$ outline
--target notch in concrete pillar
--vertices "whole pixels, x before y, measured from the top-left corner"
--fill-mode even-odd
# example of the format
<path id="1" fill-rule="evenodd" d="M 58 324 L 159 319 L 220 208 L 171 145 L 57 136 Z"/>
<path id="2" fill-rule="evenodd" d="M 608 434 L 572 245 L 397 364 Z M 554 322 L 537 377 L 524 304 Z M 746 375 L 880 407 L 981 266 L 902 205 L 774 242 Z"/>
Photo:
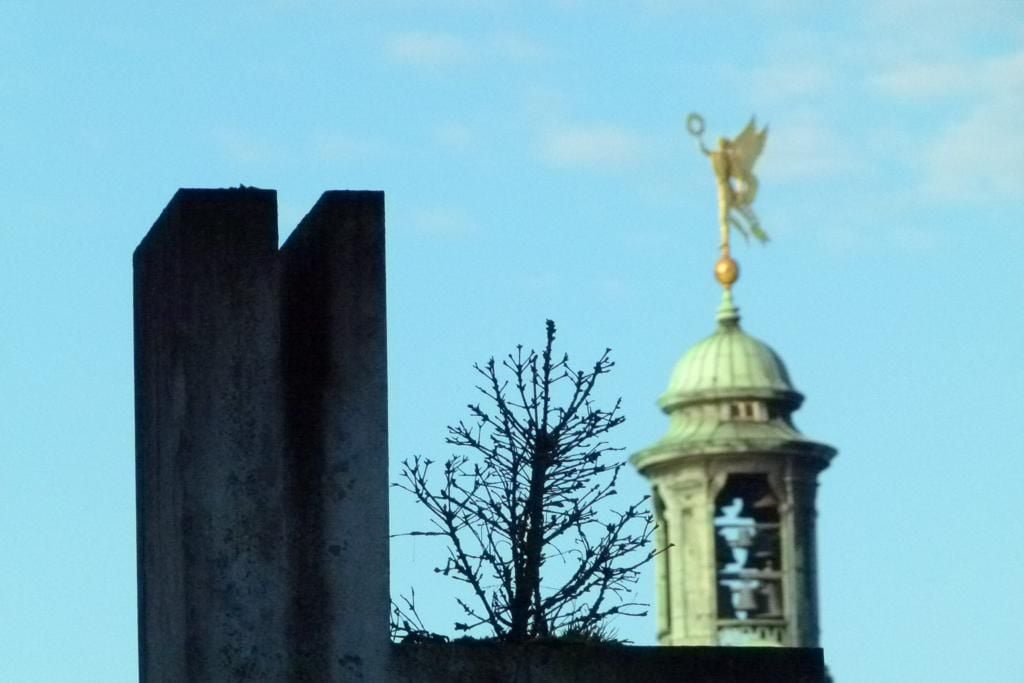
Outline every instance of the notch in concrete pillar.
<path id="1" fill-rule="evenodd" d="M 287 562 L 282 504 L 283 464 L 280 454 L 279 308 L 277 298 L 277 225 L 275 192 L 259 190 L 179 190 L 134 253 L 134 282 L 140 678 L 144 681 L 283 680 L 288 665 L 284 633 L 274 627 L 287 613 Z"/>
<path id="2" fill-rule="evenodd" d="M 326 192 L 281 248 L 283 361 L 289 470 L 290 550 L 296 596 L 290 616 L 290 634 L 294 643 L 296 675 L 314 680 L 380 680 L 389 646 L 387 415 L 385 284 L 383 192 Z"/>

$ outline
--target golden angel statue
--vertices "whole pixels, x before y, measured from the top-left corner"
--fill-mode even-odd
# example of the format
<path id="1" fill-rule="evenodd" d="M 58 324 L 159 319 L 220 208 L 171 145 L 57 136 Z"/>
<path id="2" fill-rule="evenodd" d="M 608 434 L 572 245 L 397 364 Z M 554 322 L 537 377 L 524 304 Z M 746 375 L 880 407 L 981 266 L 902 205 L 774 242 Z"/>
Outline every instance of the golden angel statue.
<path id="1" fill-rule="evenodd" d="M 753 172 L 753 167 L 764 147 L 767 136 L 767 126 L 759 131 L 753 118 L 735 139 L 718 138 L 718 148 L 713 150 L 707 148 L 703 142 L 704 120 L 700 115 L 693 113 L 687 117 L 687 130 L 698 140 L 701 151 L 710 158 L 717 182 L 722 254 L 729 255 L 729 227 L 735 228 L 747 239 L 750 234 L 763 243 L 769 239 L 752 208 L 758 186 L 757 179 Z"/>

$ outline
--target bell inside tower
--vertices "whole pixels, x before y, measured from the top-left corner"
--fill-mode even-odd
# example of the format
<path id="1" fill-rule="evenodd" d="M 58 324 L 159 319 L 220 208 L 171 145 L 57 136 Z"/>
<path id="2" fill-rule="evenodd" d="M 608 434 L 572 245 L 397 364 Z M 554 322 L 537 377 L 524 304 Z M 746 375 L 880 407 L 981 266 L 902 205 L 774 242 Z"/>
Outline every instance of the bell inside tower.
<path id="1" fill-rule="evenodd" d="M 784 639 L 785 619 L 780 531 L 779 501 L 764 474 L 750 473 L 730 474 L 715 500 L 715 555 L 718 621 L 720 644 L 782 644 Z"/>

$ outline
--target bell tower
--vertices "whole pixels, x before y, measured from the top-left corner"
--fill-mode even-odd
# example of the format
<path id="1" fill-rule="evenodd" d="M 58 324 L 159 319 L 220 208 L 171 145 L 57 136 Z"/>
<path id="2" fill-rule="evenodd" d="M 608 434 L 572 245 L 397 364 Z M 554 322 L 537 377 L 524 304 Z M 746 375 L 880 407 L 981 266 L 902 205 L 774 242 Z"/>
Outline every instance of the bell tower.
<path id="1" fill-rule="evenodd" d="M 818 608 L 815 549 L 815 497 L 817 477 L 835 454 L 835 449 L 804 437 L 794 425 L 792 416 L 804 397 L 794 389 L 782 360 L 770 347 L 744 332 L 729 287 L 738 275 L 735 263 L 719 265 L 718 276 L 727 280 L 714 333 L 687 351 L 674 369 L 667 390 L 658 403 L 670 419 L 668 434 L 654 445 L 631 456 L 632 463 L 651 482 L 657 527 L 656 598 L 658 641 L 664 645 L 767 645 L 812 647 L 818 645 Z"/>
<path id="2" fill-rule="evenodd" d="M 658 403 L 670 419 L 669 431 L 659 442 L 633 455 L 630 462 L 651 482 L 655 516 L 657 636 L 662 645 L 819 646 L 815 530 L 817 477 L 835 455 L 835 448 L 808 439 L 796 429 L 792 417 L 803 401 L 778 354 L 742 329 L 731 291 L 739 276 L 739 266 L 730 256 L 730 234 L 734 228 L 765 243 L 768 239 L 752 206 L 759 185 L 752 170 L 767 141 L 767 128 L 758 129 L 753 118 L 735 139 L 719 138 L 717 149 L 708 148 L 703 141 L 704 119 L 695 113 L 687 118 L 687 130 L 697 139 L 700 151 L 710 159 L 717 185 L 721 255 L 715 266 L 715 276 L 724 289 L 715 332 L 686 352 L 673 371 L 667 390 Z"/>

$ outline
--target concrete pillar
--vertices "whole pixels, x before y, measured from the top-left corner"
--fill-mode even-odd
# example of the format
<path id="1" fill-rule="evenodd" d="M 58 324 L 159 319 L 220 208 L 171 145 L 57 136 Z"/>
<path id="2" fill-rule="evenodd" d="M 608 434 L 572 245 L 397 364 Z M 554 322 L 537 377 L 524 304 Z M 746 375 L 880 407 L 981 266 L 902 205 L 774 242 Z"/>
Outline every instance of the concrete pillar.
<path id="1" fill-rule="evenodd" d="M 279 405 L 276 200 L 274 191 L 179 190 L 134 253 L 137 491 L 141 680 L 148 681 L 281 680 L 288 666 L 285 633 L 276 627 L 286 615 L 288 574 L 284 543 L 282 427 Z"/>
<path id="2" fill-rule="evenodd" d="M 136 405 L 140 640 L 140 674 L 143 681 L 383 680 L 388 645 L 388 576 L 386 359 L 383 194 L 326 192 L 278 254 L 275 193 L 268 190 L 179 190 L 135 253 Z"/>
<path id="3" fill-rule="evenodd" d="M 389 643 L 387 412 L 384 232 L 384 198 L 381 192 L 326 192 L 281 249 L 283 308 L 282 310 L 291 519 L 291 551 L 296 595 L 290 622 L 295 633 L 296 672 L 299 680 L 381 680 Z"/>

